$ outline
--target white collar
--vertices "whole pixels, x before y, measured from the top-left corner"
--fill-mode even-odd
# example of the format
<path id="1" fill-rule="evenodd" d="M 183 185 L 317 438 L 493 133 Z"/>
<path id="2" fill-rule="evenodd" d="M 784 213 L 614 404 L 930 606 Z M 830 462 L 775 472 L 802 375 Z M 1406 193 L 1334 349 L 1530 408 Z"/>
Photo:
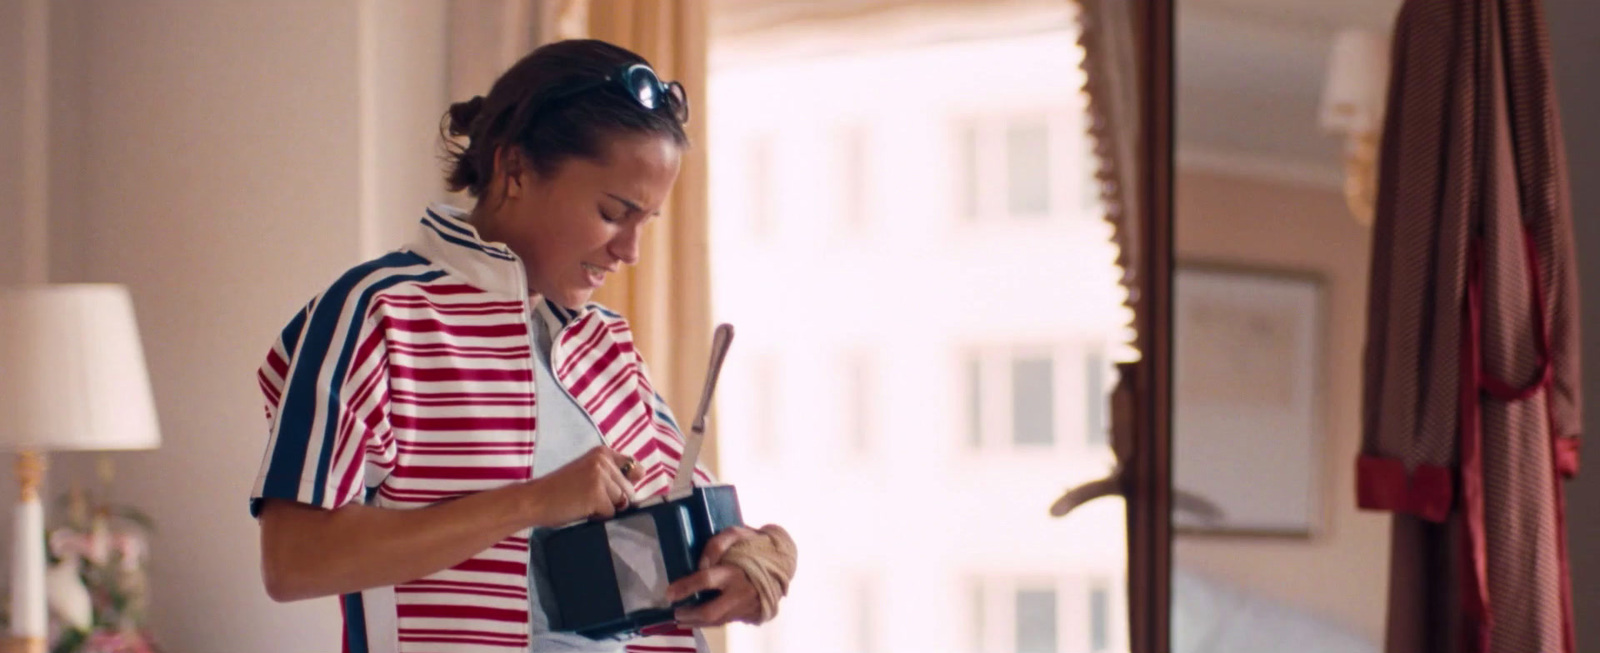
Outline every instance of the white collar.
<path id="1" fill-rule="evenodd" d="M 444 204 L 429 205 L 421 219 L 417 237 L 409 248 L 460 276 L 469 284 L 487 291 L 526 300 L 534 314 L 545 320 L 551 334 L 559 333 L 565 325 L 592 311 L 599 311 L 608 317 L 621 318 L 592 302 L 580 310 L 567 308 L 530 291 L 527 286 L 525 268 L 519 257 L 504 244 L 483 239 L 464 210 Z"/>

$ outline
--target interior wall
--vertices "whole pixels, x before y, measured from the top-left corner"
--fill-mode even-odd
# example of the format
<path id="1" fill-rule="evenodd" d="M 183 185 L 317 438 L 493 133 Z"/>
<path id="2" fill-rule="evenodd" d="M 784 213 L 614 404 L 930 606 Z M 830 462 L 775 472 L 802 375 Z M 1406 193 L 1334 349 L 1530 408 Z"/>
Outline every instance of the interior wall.
<path id="1" fill-rule="evenodd" d="M 1600 209 L 1600 124 L 1590 118 L 1600 98 L 1600 40 L 1595 39 L 1595 30 L 1600 27 L 1600 4 L 1587 0 L 1545 0 L 1551 34 L 1557 89 L 1564 120 L 1564 132 L 1569 168 L 1582 307 L 1579 319 L 1588 336 L 1582 340 L 1586 434 L 1600 430 L 1592 425 L 1600 423 L 1600 339 L 1593 336 L 1600 327 L 1600 256 L 1600 220 L 1595 219 Z M 1588 446 L 1586 467 L 1568 486 L 1568 537 L 1579 649 L 1600 645 L 1600 518 L 1600 478 L 1591 436 Z"/>
<path id="2" fill-rule="evenodd" d="M 441 119 L 448 105 L 447 81 L 449 19 L 446 0 L 427 0 L 396 3 L 385 0 L 361 0 L 362 35 L 360 88 L 362 237 L 364 258 L 372 258 L 409 242 L 425 205 L 446 198 L 442 184 L 443 166 L 439 144 Z"/>
<path id="3" fill-rule="evenodd" d="M 347 267 L 406 240 L 424 203 L 442 196 L 435 138 L 446 98 L 446 0 L 323 0 L 198 3 L 182 0 L 49 0 L 49 160 L 21 161 L 18 94 L 0 94 L 0 200 L 12 206 L 21 192 L 21 165 L 48 166 L 50 280 L 126 283 L 132 292 L 163 432 L 163 446 L 157 451 L 117 454 L 117 500 L 147 510 L 158 523 L 150 562 L 153 630 L 165 650 L 262 652 L 324 651 L 338 645 L 339 611 L 333 599 L 278 605 L 267 599 L 259 577 L 257 527 L 245 508 L 265 443 L 261 398 L 253 374 L 277 332 L 294 311 Z M 22 70 L 20 3 L 0 3 L 0 88 L 15 88 Z M 93 455 L 54 455 L 51 481 L 57 487 L 92 480 Z M 17 280 L 24 246 L 14 239 L 0 239 L 0 282 Z M 10 465 L 0 465 L 0 501 L 11 502 Z M 5 214 L 0 223 L 13 233 L 17 218 Z M 0 520 L 0 536 L 8 536 L 9 520 Z"/>
<path id="4" fill-rule="evenodd" d="M 1348 435 L 1349 441 L 1333 454 L 1340 511 L 1335 514 L 1335 539 L 1322 544 L 1214 542 L 1181 541 L 1176 545 L 1180 562 L 1259 582 L 1266 588 L 1267 576 L 1295 560 L 1308 562 L 1297 568 L 1293 586 L 1284 586 L 1286 599 L 1301 601 L 1348 595 L 1338 587 L 1383 588 L 1387 542 L 1384 519 L 1352 510 L 1350 464 L 1359 438 L 1354 411 L 1359 410 L 1358 380 L 1342 381 L 1335 370 L 1335 391 L 1348 393 L 1350 427 L 1335 430 Z M 1590 331 L 1600 324 L 1600 258 L 1589 254 L 1600 250 L 1600 165 L 1600 123 L 1585 118 L 1600 101 L 1600 42 L 1593 35 L 1600 22 L 1600 5 L 1589 0 L 1544 0 L 1551 37 L 1557 88 L 1563 117 L 1580 279 L 1582 324 Z M 1600 643 L 1600 520 L 1591 517 L 1600 513 L 1600 475 L 1591 464 L 1568 484 L 1568 538 L 1579 647 Z M 1582 354 L 1585 368 L 1584 397 L 1588 407 L 1585 432 L 1599 431 L 1600 405 L 1600 338 L 1585 338 Z M 1195 245 L 1185 238 L 1209 230 L 1185 220 L 1198 217 L 1191 208 L 1197 199 L 1188 191 L 1203 189 L 1209 184 L 1180 174 L 1178 194 L 1178 248 L 1182 253 Z M 1383 601 L 1373 601 L 1345 612 L 1365 631 L 1381 634 Z M 1229 201 L 1240 207 L 1259 204 L 1259 196 L 1230 183 Z M 1293 211 L 1285 211 L 1268 222 L 1299 227 L 1308 222 Z M 1338 196 L 1328 192 L 1321 215 L 1337 214 Z M 1326 240 L 1332 250 L 1346 247 L 1346 240 Z M 1261 572 L 1252 574 L 1250 560 L 1259 560 Z M 1365 300 L 1359 298 L 1350 306 L 1363 311 Z M 1345 401 L 1331 394 L 1330 408 Z M 1364 277 L 1350 281 L 1364 288 Z M 1359 339 L 1347 343 L 1359 348 Z M 1354 223 L 1339 228 L 1347 232 Z"/>
<path id="5" fill-rule="evenodd" d="M 259 578 L 257 530 L 245 507 L 265 442 L 261 400 L 253 375 L 276 331 L 307 298 L 359 253 L 357 9 L 354 4 L 332 0 L 290 3 L 196 3 L 183 0 L 139 0 L 97 4 L 84 18 L 88 85 L 84 134 L 82 251 L 85 278 L 126 283 L 132 291 L 163 431 L 161 450 L 118 456 L 120 499 L 149 511 L 161 528 L 152 545 L 153 628 L 163 646 L 174 650 L 323 651 L 338 637 L 338 611 L 332 599 L 277 606 L 266 597 Z"/>
<path id="6" fill-rule="evenodd" d="M 0 2 L 0 89 L 8 89 L 0 95 L 0 206 L 16 207 L 22 202 L 23 167 L 24 160 L 20 127 L 23 119 L 23 94 L 19 91 L 25 84 L 25 66 L 23 30 L 27 28 L 24 22 L 24 4 L 20 2 Z M 21 241 L 15 238 L 2 238 L 0 242 L 0 281 L 11 282 L 20 280 L 23 275 Z M 14 212 L 7 211 L 3 221 L 6 233 L 15 233 L 20 227 Z"/>
<path id="7" fill-rule="evenodd" d="M 1382 641 L 1388 553 L 1388 522 L 1382 515 L 1357 511 L 1354 498 L 1354 463 L 1360 444 L 1360 357 L 1364 338 L 1370 231 L 1350 218 L 1338 189 L 1307 185 L 1291 185 L 1180 168 L 1175 191 L 1175 244 L 1178 262 L 1194 261 L 1317 274 L 1324 280 L 1327 322 L 1324 333 L 1324 443 L 1319 487 L 1324 519 L 1316 535 L 1309 538 L 1180 535 L 1174 545 L 1176 566 L 1310 612 L 1377 642 Z"/>

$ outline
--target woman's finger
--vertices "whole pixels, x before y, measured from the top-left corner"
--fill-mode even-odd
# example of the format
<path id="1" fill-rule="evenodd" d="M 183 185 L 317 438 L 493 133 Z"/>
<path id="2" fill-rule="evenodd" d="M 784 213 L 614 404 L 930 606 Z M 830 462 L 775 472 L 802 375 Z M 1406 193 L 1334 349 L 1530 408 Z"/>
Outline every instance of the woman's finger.
<path id="1" fill-rule="evenodd" d="M 713 568 L 700 571 L 673 584 L 668 591 L 669 600 L 675 602 L 703 591 L 724 589 L 721 585 L 726 581 L 725 570 L 720 568 Z M 676 611 L 675 620 L 681 625 L 692 627 L 714 625 L 714 618 L 726 610 L 728 604 L 732 599 L 724 592 L 721 596 L 701 605 L 682 608 Z"/>
<path id="2" fill-rule="evenodd" d="M 623 475 L 632 483 L 638 483 L 644 479 L 644 473 L 643 464 L 629 457 L 619 468 Z"/>
<path id="3" fill-rule="evenodd" d="M 617 510 L 613 502 L 608 500 L 599 503 L 592 509 L 592 518 L 599 520 L 603 520 L 608 519 L 614 516 Z"/>
<path id="4" fill-rule="evenodd" d="M 637 466 L 637 462 L 630 456 L 606 447 L 606 456 L 618 470 L 623 470 L 625 475 Z"/>
<path id="5" fill-rule="evenodd" d="M 613 489 L 614 505 L 618 505 L 620 509 L 633 503 L 634 499 L 632 490 L 633 486 L 632 482 L 625 477 L 617 467 L 607 465 L 604 481 Z"/>
<path id="6" fill-rule="evenodd" d="M 613 517 L 616 513 L 627 505 L 625 493 L 612 477 L 616 473 L 614 469 L 608 473 L 602 468 L 599 472 L 599 476 L 594 481 L 594 496 L 593 517 L 600 519 L 607 519 Z"/>
<path id="7" fill-rule="evenodd" d="M 736 568 L 726 567 L 713 567 L 685 579 L 697 578 L 693 585 L 684 585 L 678 599 L 691 595 L 696 591 L 715 590 L 721 592 L 718 597 L 701 605 L 682 608 L 675 613 L 675 620 L 681 625 L 693 627 L 719 626 L 735 620 L 755 621 L 760 613 L 759 599 L 751 587 L 734 582 L 742 572 Z"/>
<path id="8" fill-rule="evenodd" d="M 742 526 L 734 526 L 723 530 L 708 540 L 699 562 L 699 569 L 706 569 L 720 564 L 722 558 L 733 545 L 742 540 L 759 535 L 758 531 Z"/>
<path id="9" fill-rule="evenodd" d="M 723 625 L 728 622 L 732 608 L 733 600 L 726 596 L 720 596 L 706 604 L 679 609 L 675 614 L 675 620 L 679 625 L 692 628 L 703 627 L 712 627 Z"/>
<path id="10" fill-rule="evenodd" d="M 706 569 L 694 573 L 669 585 L 666 596 L 670 602 L 676 602 L 701 591 L 712 589 L 711 580 L 712 569 Z"/>
<path id="11" fill-rule="evenodd" d="M 622 475 L 622 476 L 630 481 L 635 482 L 642 480 L 643 474 L 642 466 L 637 460 L 632 457 L 613 450 L 608 449 L 610 458 Z"/>

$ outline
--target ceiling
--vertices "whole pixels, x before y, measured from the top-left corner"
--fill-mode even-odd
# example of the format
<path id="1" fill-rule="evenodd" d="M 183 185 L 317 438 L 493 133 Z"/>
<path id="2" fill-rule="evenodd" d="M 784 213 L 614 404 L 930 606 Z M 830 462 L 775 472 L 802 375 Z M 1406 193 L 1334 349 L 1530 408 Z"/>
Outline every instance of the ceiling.
<path id="1" fill-rule="evenodd" d="M 1328 54 L 1334 34 L 1344 28 L 1357 27 L 1388 33 L 1400 0 L 1176 0 L 1176 130 L 1179 164 L 1224 172 L 1322 184 L 1340 184 L 1340 140 L 1319 130 L 1317 119 Z"/>
<path id="2" fill-rule="evenodd" d="M 1176 7 L 1181 12 L 1192 9 L 1216 12 L 1287 24 L 1300 24 L 1312 27 L 1343 26 L 1355 26 L 1387 31 L 1399 6 L 1399 0 L 1176 0 Z"/>

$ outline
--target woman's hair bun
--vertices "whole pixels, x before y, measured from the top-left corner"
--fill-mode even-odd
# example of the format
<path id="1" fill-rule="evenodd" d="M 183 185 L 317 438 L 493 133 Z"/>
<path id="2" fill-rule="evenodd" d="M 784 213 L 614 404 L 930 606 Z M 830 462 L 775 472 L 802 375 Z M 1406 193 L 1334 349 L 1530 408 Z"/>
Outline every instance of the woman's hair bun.
<path id="1" fill-rule="evenodd" d="M 449 121 L 448 130 L 452 136 L 464 136 L 469 135 L 472 124 L 482 112 L 485 101 L 484 96 L 478 95 L 466 101 L 454 103 L 449 107 Z"/>

